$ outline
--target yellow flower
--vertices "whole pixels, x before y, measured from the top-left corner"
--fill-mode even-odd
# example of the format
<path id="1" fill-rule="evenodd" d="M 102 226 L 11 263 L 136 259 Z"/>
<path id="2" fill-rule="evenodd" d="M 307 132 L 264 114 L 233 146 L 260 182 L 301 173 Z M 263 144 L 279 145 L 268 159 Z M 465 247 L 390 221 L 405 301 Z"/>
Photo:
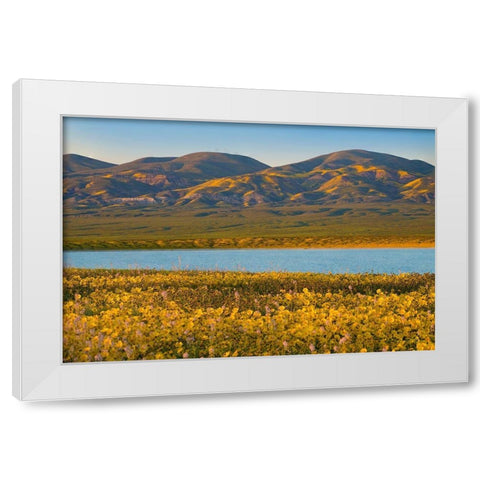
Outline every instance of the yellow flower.
<path id="1" fill-rule="evenodd" d="M 173 272 L 84 270 L 67 268 L 64 272 L 64 315 L 63 320 L 64 362 L 78 362 L 235 356 L 318 354 L 407 350 L 430 350 L 435 348 L 435 276 L 431 274 L 311 274 L 280 272 L 257 273 L 177 271 Z"/>

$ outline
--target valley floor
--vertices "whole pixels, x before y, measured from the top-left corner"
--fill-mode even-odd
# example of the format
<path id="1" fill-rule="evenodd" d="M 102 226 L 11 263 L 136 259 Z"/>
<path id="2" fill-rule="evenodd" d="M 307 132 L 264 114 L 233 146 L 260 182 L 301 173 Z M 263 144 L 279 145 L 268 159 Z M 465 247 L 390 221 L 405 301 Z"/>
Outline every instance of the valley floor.
<path id="1" fill-rule="evenodd" d="M 64 210 L 64 250 L 163 249 L 211 248 L 382 248 L 433 247 L 435 238 L 435 214 L 433 204 L 371 204 L 356 205 L 348 204 L 332 206 L 313 205 L 273 207 L 264 205 L 243 209 L 230 207 L 218 208 L 148 208 L 106 207 L 99 211 Z"/>
<path id="2" fill-rule="evenodd" d="M 435 349 L 435 274 L 326 274 L 273 272 L 259 273 L 204 271 L 98 270 L 66 268 L 64 272 L 64 344 L 63 357 L 65 362 L 86 362 L 158 359 L 342 353 L 417 350 Z"/>

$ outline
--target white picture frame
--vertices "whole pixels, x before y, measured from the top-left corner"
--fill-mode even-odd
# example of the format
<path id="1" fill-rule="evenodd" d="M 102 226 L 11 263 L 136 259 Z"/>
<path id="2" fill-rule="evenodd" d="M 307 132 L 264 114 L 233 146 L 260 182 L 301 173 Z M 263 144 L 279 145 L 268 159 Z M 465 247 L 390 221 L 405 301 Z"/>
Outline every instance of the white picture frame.
<path id="1" fill-rule="evenodd" d="M 305 389 L 462 382 L 468 382 L 468 257 L 467 204 L 468 198 L 467 103 L 465 99 L 193 87 L 37 80 L 17 81 L 13 87 L 13 219 L 13 395 L 22 400 L 52 400 Z M 436 345 L 434 351 L 390 352 L 347 354 L 86 363 L 62 364 L 62 116 L 81 116 L 354 126 L 427 128 L 436 130 Z"/>

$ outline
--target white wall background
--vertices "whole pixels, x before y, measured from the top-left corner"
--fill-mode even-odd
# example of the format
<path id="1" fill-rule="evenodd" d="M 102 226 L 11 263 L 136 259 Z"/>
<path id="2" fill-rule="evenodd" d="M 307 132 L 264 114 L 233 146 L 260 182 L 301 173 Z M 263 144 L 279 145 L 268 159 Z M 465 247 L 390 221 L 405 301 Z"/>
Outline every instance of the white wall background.
<path id="1" fill-rule="evenodd" d="M 1 76 L 0 104 L 2 176 L 0 189 L 2 213 L 1 283 L 2 302 L 0 365 L 0 433 L 3 443 L 0 470 L 14 470 L 7 478 L 87 479 L 176 478 L 390 478 L 477 478 L 479 422 L 478 327 L 472 325 L 471 381 L 470 385 L 410 387 L 286 393 L 32 404 L 22 404 L 10 396 L 10 311 L 11 85 L 18 77 L 78 80 L 88 80 L 371 93 L 469 97 L 471 104 L 471 298 L 480 292 L 475 280 L 479 260 L 473 247 L 477 240 L 478 200 L 474 187 L 480 181 L 476 155 L 480 90 L 478 51 L 478 17 L 473 8 L 476 2 L 459 0 L 454 2 L 384 1 L 238 1 L 84 0 L 80 2 L 7 0 L 0 7 Z M 471 303 L 472 323 L 479 310 Z"/>

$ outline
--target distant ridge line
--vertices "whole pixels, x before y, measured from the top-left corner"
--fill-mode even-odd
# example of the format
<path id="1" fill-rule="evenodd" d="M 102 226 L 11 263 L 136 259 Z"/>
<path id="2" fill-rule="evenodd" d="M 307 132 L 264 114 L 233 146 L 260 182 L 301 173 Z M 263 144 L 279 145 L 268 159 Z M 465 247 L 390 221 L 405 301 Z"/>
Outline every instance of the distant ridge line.
<path id="1" fill-rule="evenodd" d="M 162 157 L 148 156 L 121 164 L 114 164 L 76 154 L 64 154 L 64 199 L 67 207 L 88 206 L 99 208 L 121 204 L 172 206 L 201 205 L 211 208 L 227 206 L 248 207 L 259 204 L 315 204 L 385 202 L 433 203 L 435 190 L 434 166 L 422 160 L 411 160 L 395 155 L 359 149 L 351 149 L 333 152 L 286 165 L 272 167 L 248 156 L 218 152 L 195 152 L 177 157 Z"/>

